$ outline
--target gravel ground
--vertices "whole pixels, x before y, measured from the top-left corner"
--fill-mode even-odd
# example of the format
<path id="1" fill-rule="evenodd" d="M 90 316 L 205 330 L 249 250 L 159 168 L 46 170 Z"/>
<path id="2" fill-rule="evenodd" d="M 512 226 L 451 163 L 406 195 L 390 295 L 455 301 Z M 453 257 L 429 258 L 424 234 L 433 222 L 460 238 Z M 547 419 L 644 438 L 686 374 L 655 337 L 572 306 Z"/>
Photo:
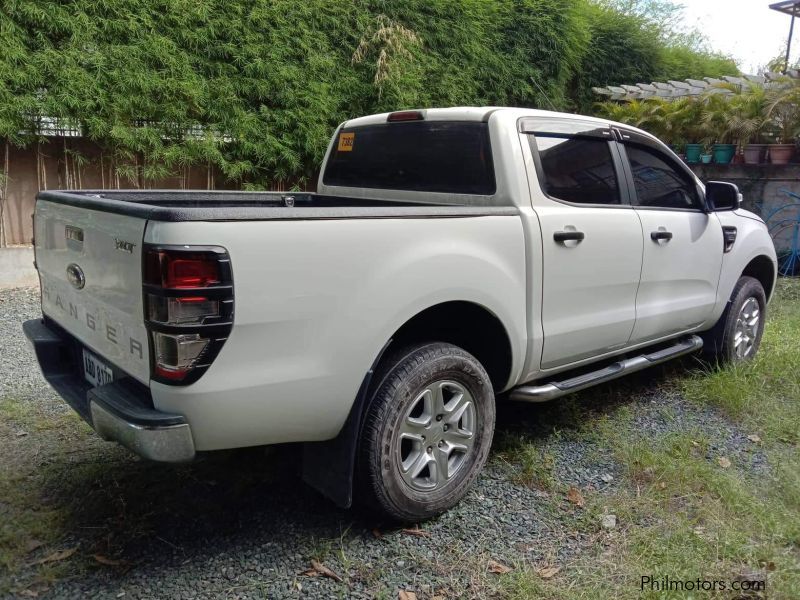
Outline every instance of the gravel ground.
<path id="1" fill-rule="evenodd" d="M 766 474 L 769 468 L 765 454 L 748 439 L 748 432 L 733 424 L 717 411 L 709 407 L 686 403 L 677 393 L 659 393 L 653 395 L 648 402 L 639 402 L 633 425 L 643 439 L 657 439 L 671 433 L 697 431 L 699 435 L 708 439 L 709 443 L 706 452 L 706 457 L 710 460 L 714 460 L 718 457 L 724 457 L 735 461 L 744 474 L 753 478 L 758 478 Z"/>
<path id="2" fill-rule="evenodd" d="M 60 549 L 77 548 L 76 553 L 49 582 L 32 565 L 6 574 L 12 590 L 30 589 L 47 598 L 331 598 L 397 598 L 399 590 L 412 590 L 420 597 L 488 597 L 496 593 L 497 577 L 486 572 L 489 558 L 511 566 L 561 564 L 588 547 L 593 532 L 576 533 L 572 517 L 576 509 L 561 498 L 567 486 L 603 493 L 621 484 L 623 470 L 609 450 L 569 431 L 569 405 L 502 407 L 497 435 L 522 434 L 550 457 L 557 490 L 543 491 L 518 482 L 513 464 L 497 450 L 465 502 L 438 519 L 422 525 L 421 535 L 390 528 L 356 511 L 341 511 L 304 485 L 298 478 L 298 448 L 292 446 L 216 454 L 190 465 L 176 467 L 143 462 L 119 447 L 99 441 L 42 380 L 21 330 L 22 321 L 39 315 L 38 292 L 33 289 L 0 290 L 0 335 L 3 359 L 0 363 L 0 397 L 35 406 L 40 413 L 65 422 L 57 433 L 47 429 L 4 441 L 37 472 L 37 495 L 30 502 L 60 510 L 58 541 L 32 552 L 32 561 Z M 647 392 L 654 386 L 653 377 L 633 379 L 627 399 L 643 437 L 700 426 L 717 446 L 733 453 L 745 435 L 711 410 L 689 405 L 678 396 Z M 344 580 L 302 575 L 314 558 L 321 561 Z M 601 393 L 583 418 L 613 410 L 615 401 L 604 403 Z M 765 468 L 757 453 L 749 461 L 754 470 Z M 63 428 L 78 430 L 65 444 Z M 13 437 L 6 427 L 0 434 Z"/>
<path id="3" fill-rule="evenodd" d="M 41 376 L 32 353 L 22 332 L 21 325 L 23 321 L 41 316 L 38 288 L 16 288 L 14 289 L 0 289 L 0 348 L 2 359 L 0 363 L 0 397 L 13 397 L 22 401 L 38 402 L 48 410 L 57 413 L 66 413 L 71 409 L 57 397 Z"/>

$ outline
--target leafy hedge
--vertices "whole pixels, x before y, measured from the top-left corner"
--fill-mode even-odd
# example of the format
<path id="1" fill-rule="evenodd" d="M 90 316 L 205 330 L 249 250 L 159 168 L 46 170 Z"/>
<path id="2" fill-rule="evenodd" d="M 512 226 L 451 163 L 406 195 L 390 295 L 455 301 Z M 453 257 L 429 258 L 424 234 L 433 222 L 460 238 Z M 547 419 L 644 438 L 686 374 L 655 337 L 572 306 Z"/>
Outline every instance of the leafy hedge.
<path id="1" fill-rule="evenodd" d="M 69 120 L 104 147 L 122 169 L 135 166 L 143 180 L 153 180 L 188 164 L 212 164 L 228 179 L 244 184 L 270 185 L 280 180 L 300 181 L 313 175 L 335 124 L 358 114 L 415 106 L 458 105 L 516 105 L 588 110 L 592 102 L 590 86 L 650 80 L 658 76 L 683 77 L 736 72 L 734 63 L 687 48 L 674 48 L 653 34 L 646 19 L 585 0 L 207 0 L 6 0 L 0 10 L 0 137 L 22 146 L 35 140 L 35 120 L 43 115 Z"/>

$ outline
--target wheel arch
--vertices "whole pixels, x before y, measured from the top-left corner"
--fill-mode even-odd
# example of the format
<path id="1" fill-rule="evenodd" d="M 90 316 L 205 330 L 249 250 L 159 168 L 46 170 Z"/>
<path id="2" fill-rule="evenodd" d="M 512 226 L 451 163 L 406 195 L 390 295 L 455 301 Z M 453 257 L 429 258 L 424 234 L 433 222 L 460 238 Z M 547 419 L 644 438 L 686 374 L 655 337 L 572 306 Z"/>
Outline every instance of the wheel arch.
<path id="1" fill-rule="evenodd" d="M 768 302 L 774 290 L 776 275 L 776 270 L 773 260 L 764 254 L 754 257 L 744 268 L 740 276 L 749 276 L 758 280 L 761 284 L 765 292 Z"/>
<path id="2" fill-rule="evenodd" d="M 462 348 L 474 356 L 483 366 L 489 375 L 495 390 L 499 391 L 505 388 L 511 376 L 513 357 L 511 338 L 500 318 L 487 308 L 477 303 L 466 301 L 448 301 L 431 306 L 417 313 L 397 329 L 391 337 L 388 348 L 397 348 L 419 342 L 434 341 L 451 343 Z"/>
<path id="3" fill-rule="evenodd" d="M 303 444 L 303 458 L 302 477 L 305 482 L 343 508 L 352 506 L 355 471 L 355 455 L 364 418 L 369 406 L 374 385 L 379 383 L 373 376 L 379 368 L 381 361 L 392 349 L 419 342 L 436 341 L 453 343 L 471 354 L 485 367 L 496 390 L 503 389 L 511 376 L 513 358 L 512 343 L 508 331 L 498 316 L 481 304 L 461 300 L 441 302 L 425 308 L 404 321 L 384 343 L 362 381 L 346 421 L 336 438 L 322 442 L 312 442 Z M 465 335 L 457 325 L 463 326 L 465 319 L 470 319 L 470 335 Z M 497 356 L 492 355 L 492 349 L 497 349 Z"/>

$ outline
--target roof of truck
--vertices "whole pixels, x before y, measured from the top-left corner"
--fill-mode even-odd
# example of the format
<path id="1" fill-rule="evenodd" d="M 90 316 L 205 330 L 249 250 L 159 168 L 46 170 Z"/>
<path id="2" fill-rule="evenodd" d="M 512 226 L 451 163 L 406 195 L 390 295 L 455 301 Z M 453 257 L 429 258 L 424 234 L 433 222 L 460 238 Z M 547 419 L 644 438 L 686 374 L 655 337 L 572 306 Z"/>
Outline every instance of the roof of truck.
<path id="1" fill-rule="evenodd" d="M 491 114 L 501 112 L 509 118 L 530 117 L 542 117 L 579 119 L 607 124 L 613 123 L 607 120 L 589 116 L 527 108 L 501 107 L 487 106 L 485 107 L 454 107 L 442 108 L 408 109 L 408 110 L 422 113 L 426 121 L 486 121 Z M 382 113 L 364 116 L 348 120 L 344 123 L 344 127 L 355 127 L 373 124 L 385 123 L 392 112 Z M 407 112 L 403 110 L 393 112 Z"/>
<path id="2" fill-rule="evenodd" d="M 526 117 L 559 118 L 592 122 L 608 126 L 621 127 L 639 132 L 649 137 L 654 137 L 650 134 L 632 126 L 600 118 L 584 115 L 527 108 L 487 106 L 483 107 L 468 107 L 429 108 L 425 109 L 407 109 L 397 112 L 416 111 L 422 113 L 424 120 L 429 121 L 488 121 L 489 117 L 496 113 L 501 113 L 503 118 L 515 121 L 520 118 Z M 386 123 L 389 116 L 393 112 L 385 112 L 351 119 L 343 123 L 342 127 L 349 128 Z"/>

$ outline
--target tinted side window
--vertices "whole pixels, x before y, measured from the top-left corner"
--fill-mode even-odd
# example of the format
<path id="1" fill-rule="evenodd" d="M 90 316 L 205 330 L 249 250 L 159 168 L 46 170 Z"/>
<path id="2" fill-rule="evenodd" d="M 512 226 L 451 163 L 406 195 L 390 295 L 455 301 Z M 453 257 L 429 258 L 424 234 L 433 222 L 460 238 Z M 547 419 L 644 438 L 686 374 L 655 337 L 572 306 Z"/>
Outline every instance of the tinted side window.
<path id="1" fill-rule="evenodd" d="M 535 136 L 535 145 L 540 159 L 541 171 L 540 181 L 543 185 L 545 193 L 552 198 L 580 204 L 603 204 L 616 205 L 620 204 L 620 195 L 618 182 L 609 142 L 603 139 L 581 138 L 573 138 L 557 136 L 545 136 L 540 134 Z"/>
<path id="2" fill-rule="evenodd" d="M 636 193 L 635 204 L 644 207 L 653 207 L 687 209 L 697 209 L 700 205 L 695 182 L 684 172 L 671 164 L 668 158 L 655 151 L 638 146 L 626 145 L 626 150 L 633 175 Z"/>

